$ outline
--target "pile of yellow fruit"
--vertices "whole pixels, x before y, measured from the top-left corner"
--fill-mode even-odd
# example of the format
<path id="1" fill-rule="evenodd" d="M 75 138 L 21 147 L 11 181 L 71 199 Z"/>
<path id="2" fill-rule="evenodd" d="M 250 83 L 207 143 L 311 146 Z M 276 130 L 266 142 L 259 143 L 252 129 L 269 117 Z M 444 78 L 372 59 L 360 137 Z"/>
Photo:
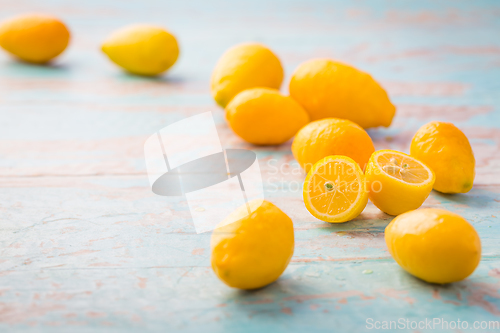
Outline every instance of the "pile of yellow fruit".
<path id="1" fill-rule="evenodd" d="M 289 86 L 289 97 L 279 93 L 284 74 L 280 60 L 268 47 L 255 43 L 246 43 L 232 47 L 221 57 L 212 74 L 211 91 L 216 102 L 225 109 L 227 123 L 234 132 L 245 141 L 257 145 L 279 145 L 294 137 L 291 149 L 294 157 L 307 174 L 303 187 L 304 206 L 315 217 L 323 221 L 334 223 L 347 222 L 357 217 L 364 209 L 369 199 L 377 208 L 390 215 L 399 215 L 386 227 L 385 236 L 389 252 L 406 271 L 426 281 L 434 283 L 448 283 L 464 279 L 474 271 L 480 261 L 481 245 L 477 232 L 465 219 L 448 211 L 436 209 L 418 209 L 433 189 L 443 193 L 466 193 L 473 187 L 475 159 L 467 137 L 454 124 L 443 122 L 431 122 L 419 129 L 411 143 L 410 155 L 392 150 L 376 150 L 366 128 L 390 125 L 395 114 L 395 108 L 384 89 L 369 75 L 349 65 L 329 59 L 314 59 L 301 64 L 293 73 Z M 282 232 L 282 228 L 290 228 L 290 219 L 274 205 L 266 201 L 261 207 L 237 223 L 215 230 L 212 237 L 212 266 L 217 275 L 230 286 L 246 289 L 262 287 L 277 279 L 286 266 L 293 252 L 293 231 Z M 248 211 L 242 206 L 240 213 Z"/>
<path id="2" fill-rule="evenodd" d="M 211 91 L 216 102 L 225 109 L 227 123 L 236 134 L 244 140 L 255 145 L 279 145 L 294 137 L 291 149 L 294 157 L 307 174 L 303 187 L 304 206 L 315 218 L 336 224 L 354 219 L 363 211 L 369 200 L 382 211 L 390 215 L 398 215 L 386 228 L 385 237 L 389 252 L 406 271 L 428 282 L 449 283 L 466 278 L 478 265 L 481 254 L 481 244 L 477 233 L 470 223 L 458 215 L 439 209 L 418 209 L 433 189 L 443 193 L 466 193 L 473 187 L 475 159 L 467 137 L 454 124 L 443 122 L 430 122 L 419 129 L 412 139 L 410 155 L 392 150 L 376 150 L 366 128 L 391 125 L 396 109 L 385 91 L 370 75 L 347 64 L 329 59 L 314 59 L 301 64 L 294 72 L 289 84 L 289 97 L 279 92 L 285 74 L 279 58 L 266 46 L 256 43 L 244 43 L 231 48 L 221 57 L 212 74 Z M 294 233 L 292 220 L 273 203 L 253 201 L 237 210 L 229 218 L 238 221 L 218 228 L 212 234 L 212 267 L 219 278 L 230 286 L 243 289 L 260 288 L 278 279 L 289 263 L 294 251 Z M 179 55 L 178 43 L 173 35 L 161 27 L 143 24 L 125 27 L 113 33 L 102 45 L 102 51 L 115 63 L 131 73 L 142 75 L 157 75 L 166 71 L 175 63 Z M 59 19 L 45 15 L 29 14 L 10 19 L 0 24 L 0 46 L 20 60 L 35 63 L 48 63 L 65 50 L 70 40 L 69 30 Z"/>

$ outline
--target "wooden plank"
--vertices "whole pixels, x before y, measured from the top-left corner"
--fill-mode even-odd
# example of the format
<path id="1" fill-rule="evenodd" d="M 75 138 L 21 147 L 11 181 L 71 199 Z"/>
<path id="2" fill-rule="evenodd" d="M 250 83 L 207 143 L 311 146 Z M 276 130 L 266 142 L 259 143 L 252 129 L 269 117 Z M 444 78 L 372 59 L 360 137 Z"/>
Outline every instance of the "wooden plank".
<path id="1" fill-rule="evenodd" d="M 60 16 L 68 23 L 74 36 L 70 49 L 51 66 L 33 66 L 17 62 L 0 53 L 0 332 L 170 331 L 300 332 L 319 331 L 359 332 L 368 330 L 366 319 L 419 321 L 436 317 L 449 321 L 500 321 L 500 225 L 500 97 L 498 90 L 500 43 L 500 5 L 492 1 L 427 1 L 395 2 L 377 0 L 364 2 L 284 0 L 231 3 L 220 0 L 187 2 L 92 0 L 82 2 L 22 0 L 3 4 L 0 19 L 22 12 L 44 11 Z M 313 57 L 330 57 L 346 61 L 372 74 L 387 89 L 398 110 L 391 128 L 368 130 L 378 150 L 388 148 L 407 152 L 413 132 L 430 120 L 452 121 L 470 137 L 478 164 L 474 190 L 464 195 L 444 195 L 433 192 L 423 207 L 441 207 L 461 214 L 478 229 L 483 245 L 483 259 L 477 271 L 465 281 L 446 286 L 431 285 L 409 276 L 389 257 L 382 233 L 390 218 L 370 203 L 360 217 L 346 224 L 332 225 L 314 219 L 303 206 L 300 187 L 304 177 L 290 152 L 290 142 L 279 147 L 256 147 L 243 143 L 225 125 L 223 112 L 211 100 L 208 84 L 212 68 L 224 49 L 250 39 L 268 44 L 282 59 L 287 77 L 281 91 L 286 92 L 290 75 L 298 64 Z M 284 210 L 294 221 L 296 249 L 291 263 L 279 281 L 256 292 L 243 292 L 229 288 L 217 279 L 210 268 L 209 233 L 196 235 L 185 199 L 158 197 L 149 190 L 142 148 L 147 137 L 171 122 L 206 111 L 213 111 L 223 147 L 252 149 L 257 152 L 264 181 L 266 198 Z M 151 79 L 123 74 L 99 52 L 99 43 L 114 29 L 132 22 L 155 22 L 169 27 L 179 38 L 182 58 L 166 76 Z"/>

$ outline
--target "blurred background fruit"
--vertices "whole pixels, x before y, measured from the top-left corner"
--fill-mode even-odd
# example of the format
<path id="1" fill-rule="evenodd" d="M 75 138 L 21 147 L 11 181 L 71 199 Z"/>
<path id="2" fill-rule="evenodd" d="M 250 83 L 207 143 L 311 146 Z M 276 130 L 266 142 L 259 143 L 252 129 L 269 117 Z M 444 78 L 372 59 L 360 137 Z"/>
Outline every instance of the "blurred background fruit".
<path id="1" fill-rule="evenodd" d="M 263 45 L 258 43 L 244 43 L 232 47 L 226 51 L 218 61 L 211 77 L 211 92 L 214 99 L 220 106 L 225 107 L 235 95 L 246 89 L 260 87 L 279 89 L 283 80 L 284 73 L 283 68 L 279 59 L 270 49 Z"/>
<path id="2" fill-rule="evenodd" d="M 398 216 L 385 228 L 385 238 L 388 249 L 392 256 L 401 267 L 411 274 L 427 282 L 443 284 L 462 280 L 471 275 L 478 265 L 481 258 L 481 244 L 479 236 L 473 226 L 461 216 L 442 209 L 428 208 L 411 211 Z"/>
<path id="3" fill-rule="evenodd" d="M 290 95 L 300 103 L 310 115 L 311 120 L 315 120 L 332 117 L 351 120 L 364 128 L 383 126 L 389 127 L 395 114 L 395 107 L 391 102 L 386 92 L 370 75 L 351 66 L 329 59 L 314 59 L 305 62 L 298 66 L 293 75 L 289 85 Z"/>
<path id="4" fill-rule="evenodd" d="M 0 46 L 12 55 L 22 60 L 33 63 L 46 63 L 61 54 L 66 48 L 69 43 L 70 37 L 70 33 L 65 24 L 58 19 L 54 17 L 42 14 L 25 14 L 6 20 L 0 24 Z"/>
<path id="5" fill-rule="evenodd" d="M 114 32 L 106 39 L 102 45 L 102 50 L 113 62 L 129 72 L 140 75 L 152 76 L 160 74 L 166 71 L 174 65 L 179 55 L 179 47 L 176 38 L 170 33 L 161 27 L 147 24 L 134 24 L 120 29 Z"/>
<path id="6" fill-rule="evenodd" d="M 416 133 L 411 141 L 410 154 L 427 164 L 435 172 L 436 180 L 434 184 L 434 189 L 440 192 L 447 193 L 466 193 L 472 188 L 475 175 L 475 158 L 469 141 L 463 132 L 451 123 L 445 122 L 433 121 L 422 126 Z"/>
<path id="7" fill-rule="evenodd" d="M 220 224 L 224 226 L 216 228 L 213 232 L 211 239 L 212 254 L 211 259 L 212 267 L 216 275 L 228 286 L 241 289 L 254 289 L 263 287 L 277 280 L 286 268 L 294 252 L 294 233 L 292 220 L 282 211 L 271 202 L 258 200 L 254 200 L 234 211 L 227 219 L 235 222 L 225 225 L 225 220 Z"/>
<path id="8" fill-rule="evenodd" d="M 381 210 L 390 215 L 398 215 L 408 211 L 416 209 L 420 207 L 431 192 L 435 179 L 433 171 L 422 162 L 415 158 L 403 153 L 391 150 L 380 150 L 373 153 L 369 161 L 365 172 L 370 201 Z"/>
<path id="9" fill-rule="evenodd" d="M 344 156 L 337 155 L 326 157 L 317 162 L 310 170 L 305 180 L 303 187 L 303 197 L 306 208 L 315 217 L 323 221 L 334 223 L 346 222 L 355 218 L 363 211 L 368 201 L 368 195 L 365 186 L 365 178 L 363 173 L 358 164 L 351 158 Z"/>
<path id="10" fill-rule="evenodd" d="M 358 163 L 363 171 L 371 155 L 375 150 L 372 140 L 365 130 L 353 122 L 345 119 L 328 118 L 315 121 L 308 124 L 299 130 L 293 141 L 292 148 L 292 152 L 295 158 L 306 172 L 318 161 L 326 156 L 335 155 L 343 155 L 351 158 Z"/>
<path id="11" fill-rule="evenodd" d="M 309 122 L 309 117 L 306 111 L 294 100 L 290 97 L 282 95 L 278 90 L 266 88 L 254 88 L 245 90 L 236 95 L 226 107 L 226 119 L 229 125 L 236 134 L 246 141 L 258 145 L 274 145 L 284 143 L 293 137 L 297 132 L 301 128 Z"/>

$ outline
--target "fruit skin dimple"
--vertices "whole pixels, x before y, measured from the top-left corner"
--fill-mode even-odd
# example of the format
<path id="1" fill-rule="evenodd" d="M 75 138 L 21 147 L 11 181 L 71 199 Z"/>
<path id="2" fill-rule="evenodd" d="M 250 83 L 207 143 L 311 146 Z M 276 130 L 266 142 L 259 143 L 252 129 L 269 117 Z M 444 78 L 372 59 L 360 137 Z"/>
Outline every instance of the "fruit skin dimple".
<path id="1" fill-rule="evenodd" d="M 56 18 L 47 15 L 39 14 L 26 14 L 6 20 L 0 24 L 0 46 L 8 52 L 24 61 L 41 64 L 49 61 L 61 54 L 66 48 L 69 43 L 70 37 L 70 33 L 65 24 Z"/>
<path id="2" fill-rule="evenodd" d="M 228 286 L 241 289 L 254 289 L 263 287 L 277 280 L 286 268 L 294 252 L 294 237 L 293 222 L 286 214 L 273 204 L 267 201 L 255 200 L 249 203 L 251 214 L 248 215 L 247 206 L 243 205 L 226 218 L 235 222 L 216 228 L 211 236 L 211 247 L 212 251 L 211 262 L 215 274 Z"/>
<path id="3" fill-rule="evenodd" d="M 218 61 L 211 77 L 211 92 L 214 99 L 220 106 L 225 107 L 231 100 L 235 96 L 240 92 L 246 89 L 260 87 L 279 89 L 283 80 L 284 73 L 283 68 L 279 59 L 270 49 L 263 45 L 258 43 L 243 43 L 232 47 L 226 51 Z"/>
<path id="4" fill-rule="evenodd" d="M 429 182 L 421 185 L 411 184 L 406 184 L 382 171 L 376 161 L 377 157 L 385 153 L 394 153 L 409 156 L 400 152 L 389 150 L 381 150 L 373 153 L 369 161 L 365 172 L 370 201 L 381 210 L 387 214 L 392 215 L 398 215 L 411 210 L 419 208 L 428 196 L 432 190 L 435 179 L 435 175 L 431 171 L 431 178 Z"/>
<path id="5" fill-rule="evenodd" d="M 467 137 L 456 127 L 452 123 L 433 121 L 421 127 L 413 137 L 410 148 L 410 154 L 427 164 L 434 172 L 436 176 L 436 180 L 434 184 L 434 189 L 440 192 L 447 193 L 465 193 L 471 190 L 475 175 L 475 160 L 473 152 Z"/>
<path id="6" fill-rule="evenodd" d="M 295 135 L 298 130 L 309 122 L 309 116 L 301 106 L 290 97 L 282 95 L 277 90 L 266 88 L 254 88 L 245 90 L 241 92 L 233 98 L 226 108 L 226 119 L 233 130 L 236 134 L 246 141 L 258 145 L 272 145 L 281 144 L 287 141 Z"/>
<path id="7" fill-rule="evenodd" d="M 427 282 L 443 284 L 450 283 L 462 280 L 471 275 L 481 260 L 481 244 L 479 236 L 473 226 L 459 215 L 440 209 L 427 208 L 411 211 L 398 216 L 385 228 L 385 238 L 388 249 L 392 256 L 401 267 L 411 274 Z"/>
<path id="8" fill-rule="evenodd" d="M 366 131 L 358 125 L 351 121 L 343 119 L 328 118 L 311 122 L 298 131 L 294 139 L 292 146 L 292 152 L 295 158 L 301 166 L 307 172 L 318 161 L 326 156 L 335 155 L 345 155 L 355 160 L 363 171 L 371 155 L 375 150 L 372 140 Z"/>
<path id="9" fill-rule="evenodd" d="M 140 75 L 151 76 L 157 75 L 164 72 L 174 65 L 179 55 L 179 47 L 176 39 L 173 35 L 162 28 L 157 26 L 146 24 L 134 24 L 122 28 L 112 33 L 103 43 L 101 49 L 112 61 L 129 72 Z"/>
<path id="10" fill-rule="evenodd" d="M 300 103 L 310 115 L 311 120 L 315 120 L 332 117 L 351 120 L 364 128 L 383 126 L 387 127 L 391 124 L 396 108 L 391 102 L 386 92 L 370 75 L 351 66 L 329 59 L 314 59 L 303 63 L 295 70 L 289 85 L 290 95 Z"/>

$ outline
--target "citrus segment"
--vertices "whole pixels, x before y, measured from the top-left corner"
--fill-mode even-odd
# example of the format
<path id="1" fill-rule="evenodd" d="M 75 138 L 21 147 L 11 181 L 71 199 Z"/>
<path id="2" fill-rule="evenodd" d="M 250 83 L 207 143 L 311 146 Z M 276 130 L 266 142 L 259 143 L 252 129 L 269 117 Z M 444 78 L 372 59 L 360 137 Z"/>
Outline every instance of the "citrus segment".
<path id="1" fill-rule="evenodd" d="M 366 190 L 364 186 L 364 176 L 360 168 L 356 162 L 349 157 L 337 155 L 338 156 L 329 156 L 319 161 L 312 167 L 307 176 L 303 188 L 303 196 L 306 207 L 311 214 L 322 221 L 339 223 L 348 221 L 358 216 L 362 211 L 366 205 L 368 198 Z"/>
<path id="2" fill-rule="evenodd" d="M 370 200 L 380 209 L 386 213 L 392 215 L 397 215 L 420 207 L 431 191 L 435 178 L 433 171 L 422 162 L 415 158 L 403 153 L 391 150 L 381 150 L 373 153 L 368 163 L 366 171 L 366 177 Z"/>

